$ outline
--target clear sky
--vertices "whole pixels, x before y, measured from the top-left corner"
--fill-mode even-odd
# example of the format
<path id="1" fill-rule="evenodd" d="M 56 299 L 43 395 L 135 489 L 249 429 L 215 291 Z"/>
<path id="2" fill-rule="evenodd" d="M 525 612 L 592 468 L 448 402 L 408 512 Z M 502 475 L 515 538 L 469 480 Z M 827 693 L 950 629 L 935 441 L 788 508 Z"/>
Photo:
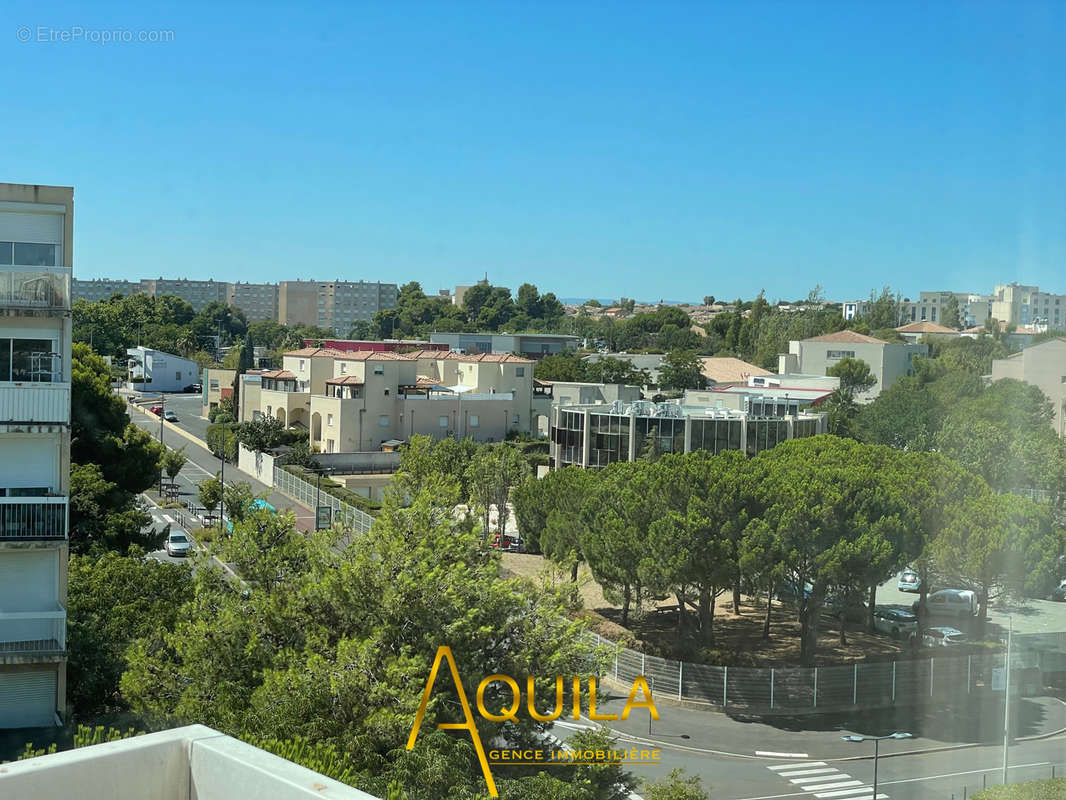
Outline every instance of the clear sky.
<path id="1" fill-rule="evenodd" d="M 688 300 L 706 295 L 797 299 L 818 283 L 832 299 L 853 298 L 887 283 L 911 296 L 922 290 L 991 291 L 993 284 L 1015 280 L 1066 293 L 1066 2 L 732 2 L 432 2 L 93 4 L 5 2 L 0 37 L 3 120 L 0 130 L 0 180 L 76 186 L 76 276 L 279 280 L 311 277 L 421 282 L 427 291 L 472 282 L 487 271 L 493 284 L 515 287 L 528 280 L 559 295 Z M 157 43 L 40 41 L 77 29 L 173 32 L 172 41 Z"/>

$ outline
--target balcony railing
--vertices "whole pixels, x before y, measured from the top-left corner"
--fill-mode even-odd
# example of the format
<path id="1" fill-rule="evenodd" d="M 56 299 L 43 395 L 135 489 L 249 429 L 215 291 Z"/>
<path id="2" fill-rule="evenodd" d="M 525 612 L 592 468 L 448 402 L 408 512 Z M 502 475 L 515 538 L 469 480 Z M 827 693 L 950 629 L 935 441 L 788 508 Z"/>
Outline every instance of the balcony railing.
<path id="1" fill-rule="evenodd" d="M 71 385 L 65 382 L 0 382 L 0 423 L 68 424 L 70 420 L 71 394 Z"/>
<path id="2" fill-rule="evenodd" d="M 0 307 L 31 308 L 55 310 L 68 310 L 71 306 L 71 269 L 61 267 L 43 267 L 37 268 L 2 266 L 0 270 Z"/>
<path id="3" fill-rule="evenodd" d="M 64 496 L 39 496 L 35 497 L 0 497 L 0 540 L 66 539 L 67 535 L 68 517 L 68 498 Z"/>
<path id="4" fill-rule="evenodd" d="M 66 645 L 66 610 L 58 607 L 52 610 L 20 611 L 0 611 L 0 655 L 64 652 Z"/>

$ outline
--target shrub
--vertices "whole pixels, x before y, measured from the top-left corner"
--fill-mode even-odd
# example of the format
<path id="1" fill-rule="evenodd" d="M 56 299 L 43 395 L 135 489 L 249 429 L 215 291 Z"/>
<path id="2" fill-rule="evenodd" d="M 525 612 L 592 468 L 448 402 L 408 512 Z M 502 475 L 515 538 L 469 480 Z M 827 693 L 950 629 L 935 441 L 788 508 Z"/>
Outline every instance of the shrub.
<path id="1" fill-rule="evenodd" d="M 381 508 L 380 504 L 348 489 L 324 475 L 321 480 L 321 491 L 366 513 L 371 514 L 377 513 Z M 316 473 L 296 465 L 284 465 L 284 470 L 317 487 L 318 483 L 318 477 Z"/>
<path id="2" fill-rule="evenodd" d="M 236 461 L 237 455 L 237 438 L 232 424 L 220 424 L 208 425 L 206 436 L 206 443 L 210 451 L 217 457 L 222 457 L 224 447 L 225 449 L 225 460 L 232 462 Z"/>
<path id="3" fill-rule="evenodd" d="M 973 800 L 1060 800 L 1066 796 L 1066 778 L 1055 778 L 1057 779 L 1038 780 L 1006 785 L 999 785 L 986 788 L 972 795 Z"/>

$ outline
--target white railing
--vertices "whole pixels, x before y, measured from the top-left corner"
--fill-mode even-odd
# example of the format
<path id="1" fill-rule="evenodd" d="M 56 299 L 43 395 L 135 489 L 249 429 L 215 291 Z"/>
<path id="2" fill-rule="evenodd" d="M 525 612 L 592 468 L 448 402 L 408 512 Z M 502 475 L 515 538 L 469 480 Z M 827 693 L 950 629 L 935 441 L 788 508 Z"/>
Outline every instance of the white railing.
<path id="1" fill-rule="evenodd" d="M 0 497 L 0 540 L 57 539 L 66 539 L 68 529 L 68 498 L 64 496 L 37 496 L 33 497 Z"/>
<path id="2" fill-rule="evenodd" d="M 336 498 L 324 491 L 319 492 L 318 487 L 286 471 L 275 463 L 273 470 L 273 486 L 282 493 L 287 495 L 306 507 L 315 509 L 316 498 L 322 506 L 328 506 L 331 510 L 332 521 L 359 533 L 368 533 L 375 519 L 361 510 Z"/>
<path id="3" fill-rule="evenodd" d="M 34 653 L 63 652 L 66 646 L 66 611 L 62 607 L 46 611 L 0 611 L 0 655 L 12 653 Z"/>
<path id="4" fill-rule="evenodd" d="M 37 308 L 59 310 L 69 310 L 71 306 L 71 269 L 62 267 L 47 267 L 1 266 L 0 271 L 0 307 Z"/>
<path id="5" fill-rule="evenodd" d="M 69 382 L 0 382 L 0 423 L 69 424 L 71 404 L 71 387 Z"/>

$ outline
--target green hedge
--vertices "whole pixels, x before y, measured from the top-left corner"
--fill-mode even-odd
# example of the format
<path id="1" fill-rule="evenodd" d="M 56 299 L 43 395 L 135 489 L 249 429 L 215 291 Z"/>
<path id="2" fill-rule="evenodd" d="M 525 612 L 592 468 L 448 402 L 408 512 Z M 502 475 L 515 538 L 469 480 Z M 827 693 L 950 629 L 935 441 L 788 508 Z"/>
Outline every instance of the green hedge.
<path id="1" fill-rule="evenodd" d="M 221 457 L 225 446 L 226 461 L 237 462 L 237 443 L 234 431 L 236 426 L 231 424 L 212 424 L 207 427 L 206 436 L 206 443 L 210 451 L 217 457 Z"/>
<path id="2" fill-rule="evenodd" d="M 972 800 L 1062 800 L 1066 795 L 1066 778 L 1057 778 L 1024 782 L 1006 785 L 999 785 L 986 788 L 972 795 Z"/>
<path id="3" fill-rule="evenodd" d="M 321 491 L 335 498 L 369 514 L 374 515 L 381 509 L 380 504 L 346 488 L 340 484 L 323 475 L 321 482 Z M 315 472 L 296 465 L 284 465 L 283 469 L 313 485 L 318 486 L 318 477 Z"/>

